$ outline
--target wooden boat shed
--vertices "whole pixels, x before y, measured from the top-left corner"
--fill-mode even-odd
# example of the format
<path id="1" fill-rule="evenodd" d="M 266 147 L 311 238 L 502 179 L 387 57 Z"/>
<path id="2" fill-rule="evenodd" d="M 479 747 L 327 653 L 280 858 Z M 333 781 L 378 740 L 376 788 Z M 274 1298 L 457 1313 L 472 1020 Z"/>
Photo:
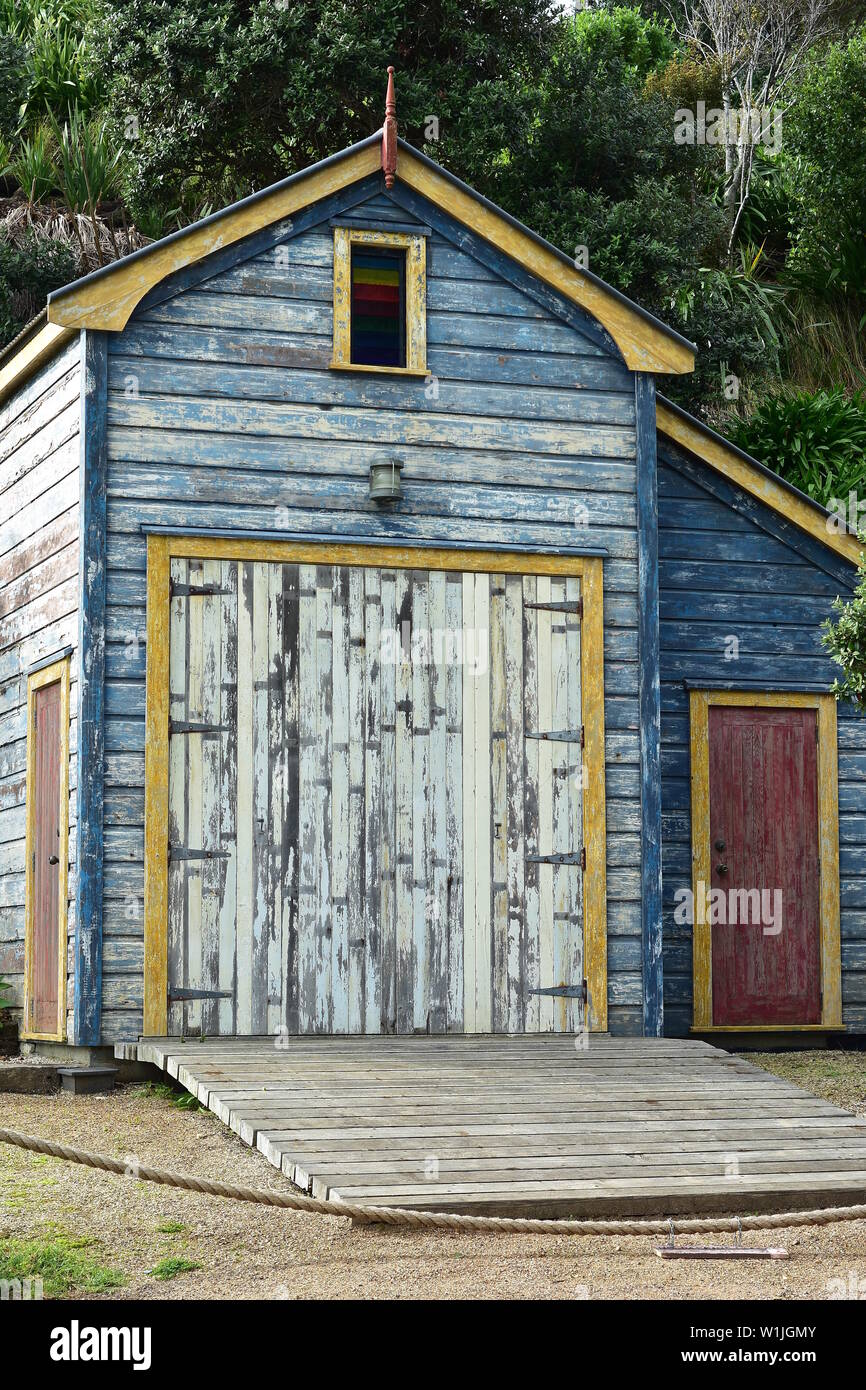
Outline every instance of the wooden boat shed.
<path id="1" fill-rule="evenodd" d="M 854 585 L 861 546 L 821 508 L 664 399 L 657 386 L 694 366 L 694 347 L 397 137 L 392 107 L 381 133 L 59 291 L 0 361 L 0 973 L 13 983 L 24 1038 L 91 1048 L 156 1035 L 519 1033 L 588 1029 L 625 1035 L 866 1031 L 866 721 L 835 702 L 820 626 Z M 731 893 L 756 909 L 732 922 Z"/>

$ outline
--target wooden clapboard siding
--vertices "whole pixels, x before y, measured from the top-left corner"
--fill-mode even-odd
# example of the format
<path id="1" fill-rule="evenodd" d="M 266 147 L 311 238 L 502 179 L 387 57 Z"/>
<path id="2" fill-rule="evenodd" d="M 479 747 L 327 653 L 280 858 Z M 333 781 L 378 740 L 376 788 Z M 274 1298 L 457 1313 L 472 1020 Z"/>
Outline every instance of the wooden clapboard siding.
<path id="1" fill-rule="evenodd" d="M 554 292 L 535 293 L 528 275 L 519 288 L 478 237 L 439 217 L 428 240 L 428 383 L 330 372 L 333 235 L 325 218 L 290 238 L 224 264 L 218 274 L 164 286 L 109 343 L 108 605 L 106 623 L 106 793 L 110 814 L 129 830 L 139 849 L 121 862 L 107 845 L 105 911 L 114 921 L 134 870 L 140 883 L 144 841 L 140 795 L 145 737 L 145 645 L 133 639 L 145 629 L 146 554 L 140 524 L 225 528 L 424 542 L 606 549 L 604 576 L 609 882 L 609 932 L 638 941 L 640 881 L 634 849 L 640 808 L 634 387 L 630 373 L 605 351 L 593 327 L 553 313 Z M 376 451 L 396 440 L 404 462 L 405 498 L 395 517 L 375 511 L 366 499 L 369 464 Z M 640 962 L 632 955 L 612 962 L 609 1026 L 629 1030 L 640 995 Z M 401 720 L 390 717 L 400 696 L 384 667 L 380 675 L 382 733 L 381 768 L 366 749 L 364 787 L 400 756 Z M 384 957 L 410 944 L 396 941 L 396 897 L 406 889 L 400 863 L 382 874 Z M 449 1015 L 462 1010 L 467 989 L 455 970 L 449 943 Z M 389 216 L 389 200 L 381 196 L 352 210 L 353 218 Z M 386 998 L 384 978 L 378 1006 L 369 991 L 364 1007 L 390 1018 L 399 1001 Z M 402 579 L 382 575 L 382 622 Z M 447 693 L 469 728 L 461 675 Z M 454 754 L 455 735 L 446 732 L 453 774 L 444 795 L 463 781 Z M 306 950 L 301 890 L 294 950 Z M 438 834 L 438 805 L 431 807 L 431 834 Z M 140 999 L 130 1007 L 130 1022 L 140 1014 Z M 442 742 L 435 717 L 429 738 Z"/>
<path id="2" fill-rule="evenodd" d="M 688 694 L 683 684 L 827 692 L 838 671 L 820 645 L 821 623 L 831 615 L 833 596 L 850 594 L 856 576 L 853 567 L 753 498 L 666 441 L 660 441 L 659 493 L 660 625 L 662 695 L 662 791 L 665 1032 L 685 1034 L 693 1022 L 693 960 L 691 928 L 674 920 L 675 893 L 691 883 L 692 865 Z M 862 1032 L 866 1026 L 866 963 L 861 952 L 850 949 L 866 937 L 866 823 L 863 774 L 866 763 L 866 722 L 847 705 L 838 706 L 838 778 L 842 963 L 842 1021 L 847 1031 Z M 730 639 L 737 640 L 736 659 L 725 659 L 734 652 Z M 735 556 L 737 564 L 725 563 L 723 556 Z"/>
<path id="3" fill-rule="evenodd" d="M 574 855 L 594 836 L 583 817 L 580 730 L 584 684 L 591 691 L 595 673 L 581 664 L 578 577 L 524 576 L 512 557 L 488 555 L 503 571 L 425 568 L 423 549 L 396 557 L 394 569 L 353 563 L 359 548 L 347 547 L 348 564 L 176 555 L 171 561 L 170 630 L 164 668 L 152 650 L 152 680 L 169 684 L 170 741 L 167 766 L 148 760 L 149 786 L 168 778 L 168 879 L 164 906 L 149 909 L 145 957 L 167 952 L 168 1028 L 176 1033 L 402 1033 L 572 1031 L 583 1025 L 581 1001 L 538 999 L 531 989 L 582 982 L 584 965 L 583 873 L 577 864 L 526 863 L 526 854 Z M 604 976 L 598 900 L 587 928 L 593 977 Z M 136 1002 L 128 959 L 113 941 L 108 973 L 125 976 L 120 995 Z M 135 855 L 133 829 L 111 826 L 105 848 L 115 857 Z M 532 883 L 546 882 L 547 913 L 524 887 L 528 868 Z M 107 878 L 115 892 L 133 892 L 135 879 L 112 872 Z M 538 778 L 539 747 L 550 766 L 547 788 Z M 163 910 L 169 917 L 166 945 L 157 929 Z M 461 557 L 444 551 L 431 554 L 456 567 Z M 518 557 L 523 570 L 544 558 Z"/>
<path id="4" fill-rule="evenodd" d="M 70 943 L 74 936 L 76 833 L 78 669 L 77 665 L 79 589 L 79 343 L 77 337 L 0 406 L 0 971 L 12 983 L 15 1008 L 23 1004 L 25 916 L 25 809 L 27 753 L 27 670 L 61 651 L 70 653 L 68 761 L 64 776 L 70 787 L 66 927 Z M 70 973 L 67 1000 L 71 1031 L 72 977 Z"/>

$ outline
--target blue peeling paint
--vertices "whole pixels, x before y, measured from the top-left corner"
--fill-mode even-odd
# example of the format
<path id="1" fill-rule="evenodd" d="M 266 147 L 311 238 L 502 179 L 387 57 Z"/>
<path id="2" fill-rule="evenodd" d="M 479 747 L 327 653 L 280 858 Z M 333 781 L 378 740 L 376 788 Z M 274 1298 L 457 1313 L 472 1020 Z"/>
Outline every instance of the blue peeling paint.
<path id="1" fill-rule="evenodd" d="M 76 897 L 74 1011 L 74 1043 L 91 1046 L 100 1042 L 102 973 L 104 729 L 104 673 L 105 663 L 107 402 L 108 357 L 105 334 L 82 331 L 82 355 L 79 586 L 79 648 L 78 771 L 77 800 L 78 850 Z"/>
<path id="2" fill-rule="evenodd" d="M 641 914 L 643 953 L 643 1029 L 645 1036 L 663 1036 L 663 988 L 661 818 L 661 719 L 659 661 L 659 567 L 657 479 L 656 399 L 654 377 L 637 373 L 635 380 L 637 452 L 638 578 L 639 586 L 639 689 L 641 768 Z"/>

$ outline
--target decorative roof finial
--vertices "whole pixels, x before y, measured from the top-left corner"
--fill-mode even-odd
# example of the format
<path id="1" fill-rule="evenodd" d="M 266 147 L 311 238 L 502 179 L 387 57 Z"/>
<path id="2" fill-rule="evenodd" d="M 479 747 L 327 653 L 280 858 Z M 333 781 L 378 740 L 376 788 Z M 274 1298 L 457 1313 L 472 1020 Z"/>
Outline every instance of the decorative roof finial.
<path id="1" fill-rule="evenodd" d="M 397 135 L 396 102 L 394 82 L 394 66 L 388 66 L 388 76 L 385 117 L 382 134 L 382 167 L 385 177 L 385 186 L 389 189 L 393 186 L 397 167 Z"/>

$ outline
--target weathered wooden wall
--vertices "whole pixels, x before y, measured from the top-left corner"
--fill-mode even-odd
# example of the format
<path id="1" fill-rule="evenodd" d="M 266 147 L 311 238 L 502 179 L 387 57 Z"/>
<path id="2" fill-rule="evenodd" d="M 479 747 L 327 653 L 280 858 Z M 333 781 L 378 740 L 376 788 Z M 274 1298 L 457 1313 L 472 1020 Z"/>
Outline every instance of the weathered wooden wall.
<path id="1" fill-rule="evenodd" d="M 0 408 L 0 973 L 13 981 L 17 1006 L 22 1003 L 24 960 L 25 803 L 27 670 L 36 662 L 67 647 L 76 647 L 78 632 L 79 394 L 79 344 L 77 338 Z M 70 943 L 74 932 L 74 909 L 77 673 L 74 655 L 71 668 L 69 899 L 68 928 Z M 71 1008 L 71 958 L 67 1005 Z"/>
<path id="2" fill-rule="evenodd" d="M 562 306 L 568 322 L 551 311 L 552 291 L 533 291 L 528 277 L 430 206 L 417 211 L 432 229 L 428 247 L 428 340 L 432 382 L 330 372 L 333 235 L 327 221 L 342 211 L 334 199 L 295 223 L 295 236 L 278 246 L 279 231 L 231 253 L 248 259 L 162 286 L 145 301 L 123 333 L 109 339 L 105 853 L 103 1037 L 133 1037 L 141 1027 L 145 664 L 145 543 L 140 524 L 421 540 L 445 544 L 604 547 L 607 768 L 610 1023 L 612 1031 L 639 1033 L 642 1026 L 635 414 L 634 377 L 607 351 L 591 324 L 577 331 L 574 307 Z M 404 503 L 389 517 L 367 501 L 367 476 L 372 453 L 393 442 L 404 460 Z M 407 224 L 413 214 L 379 196 L 354 217 Z"/>
<path id="3" fill-rule="evenodd" d="M 665 1032 L 686 1035 L 692 1020 L 692 967 L 691 928 L 673 922 L 674 894 L 691 883 L 688 696 L 684 683 L 828 689 L 838 672 L 820 644 L 820 624 L 831 614 L 833 597 L 850 593 L 855 578 L 852 566 L 661 437 L 659 477 Z M 843 1019 L 848 1031 L 866 1031 L 866 721 L 847 706 L 838 707 L 838 723 Z M 739 642 L 737 659 L 726 659 L 726 653 L 735 651 L 731 638 Z"/>

